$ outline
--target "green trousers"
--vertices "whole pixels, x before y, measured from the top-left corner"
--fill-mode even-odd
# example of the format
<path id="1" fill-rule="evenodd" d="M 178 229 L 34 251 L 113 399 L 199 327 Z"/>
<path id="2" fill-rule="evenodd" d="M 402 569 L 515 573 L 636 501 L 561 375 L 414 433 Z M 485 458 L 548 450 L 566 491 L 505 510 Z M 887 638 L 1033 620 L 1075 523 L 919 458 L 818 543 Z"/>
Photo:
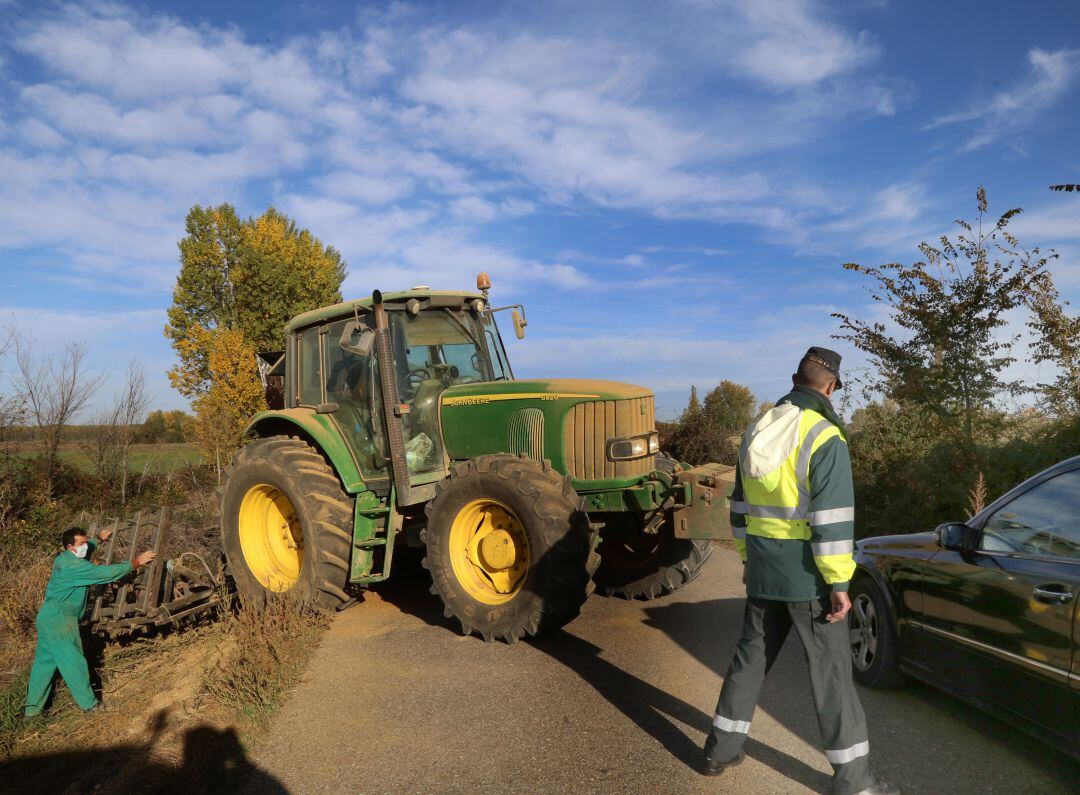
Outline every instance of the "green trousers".
<path id="1" fill-rule="evenodd" d="M 38 638 L 27 691 L 25 715 L 32 716 L 40 713 L 51 692 L 56 672 L 60 673 L 78 706 L 84 710 L 92 709 L 98 702 L 91 687 L 88 666 L 83 650 L 77 619 L 51 608 L 43 607 L 37 617 Z"/>
<path id="2" fill-rule="evenodd" d="M 743 631 L 720 694 L 713 726 L 705 745 L 706 758 L 713 762 L 729 761 L 738 754 L 747 736 L 763 683 L 793 625 L 802 643 L 809 670 L 810 685 L 827 756 L 834 770 L 834 792 L 838 795 L 851 795 L 873 785 L 868 756 L 869 748 L 865 716 L 854 687 L 847 621 L 829 624 L 824 618 L 830 607 L 828 599 L 806 602 L 787 602 L 748 598 L 745 607 Z"/>

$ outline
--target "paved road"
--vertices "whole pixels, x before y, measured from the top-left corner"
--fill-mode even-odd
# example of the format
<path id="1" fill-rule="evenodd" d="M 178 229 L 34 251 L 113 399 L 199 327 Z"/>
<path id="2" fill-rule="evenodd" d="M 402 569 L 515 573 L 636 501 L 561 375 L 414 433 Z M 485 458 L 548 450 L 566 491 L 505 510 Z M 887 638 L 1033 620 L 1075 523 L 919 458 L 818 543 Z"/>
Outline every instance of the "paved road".
<path id="1" fill-rule="evenodd" d="M 693 772 L 741 620 L 740 568 L 732 551 L 718 549 L 700 579 L 673 596 L 649 603 L 592 597 L 581 616 L 563 630 L 534 643 L 492 644 L 460 636 L 442 615 L 439 601 L 426 592 L 422 569 L 408 564 L 364 603 L 342 613 L 325 636 L 305 679 L 252 759 L 292 792 L 424 793 L 428 792 L 783 793 L 828 791 L 830 768 L 821 752 L 801 649 L 793 635 L 767 681 L 747 746 L 748 761 L 718 780 Z M 1080 764 L 939 692 L 914 683 L 899 691 L 860 691 L 869 719 L 873 767 L 908 793 L 1072 792 L 1080 778 Z"/>

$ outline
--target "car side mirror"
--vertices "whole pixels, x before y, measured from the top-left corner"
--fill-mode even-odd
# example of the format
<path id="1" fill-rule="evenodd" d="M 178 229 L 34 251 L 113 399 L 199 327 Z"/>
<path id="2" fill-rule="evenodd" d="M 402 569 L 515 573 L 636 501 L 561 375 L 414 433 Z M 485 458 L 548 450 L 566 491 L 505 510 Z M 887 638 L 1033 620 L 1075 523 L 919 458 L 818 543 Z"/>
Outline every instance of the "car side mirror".
<path id="1" fill-rule="evenodd" d="M 512 320 L 516 337 L 519 339 L 525 339 L 525 328 L 527 325 L 527 321 L 517 308 L 512 310 Z"/>
<path id="2" fill-rule="evenodd" d="M 977 548 L 980 532 L 964 523 L 954 522 L 940 525 L 936 530 L 938 541 L 942 548 L 949 550 L 964 552 L 972 552 Z"/>

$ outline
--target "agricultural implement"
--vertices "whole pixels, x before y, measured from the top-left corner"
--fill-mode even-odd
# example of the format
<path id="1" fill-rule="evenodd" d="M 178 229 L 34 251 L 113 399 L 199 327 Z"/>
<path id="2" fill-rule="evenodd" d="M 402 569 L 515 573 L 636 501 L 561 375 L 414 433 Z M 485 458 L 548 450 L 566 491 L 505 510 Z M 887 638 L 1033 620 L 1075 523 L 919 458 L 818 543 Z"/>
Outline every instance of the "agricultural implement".
<path id="1" fill-rule="evenodd" d="M 103 529 L 113 531 L 98 557 L 99 561 L 107 564 L 133 560 L 137 553 L 149 549 L 158 554 L 155 560 L 121 582 L 98 587 L 92 595 L 89 622 L 92 631 L 112 636 L 170 625 L 213 611 L 220 605 L 223 579 L 219 560 L 207 560 L 205 555 L 187 550 L 167 559 L 171 536 L 191 530 L 189 526 L 173 521 L 174 514 L 184 511 L 166 506 L 140 511 L 128 519 L 115 518 L 90 525 L 89 538 L 96 540 Z"/>
<path id="2" fill-rule="evenodd" d="M 435 291 L 425 287 L 350 301 L 301 314 L 286 324 L 283 351 L 259 355 L 270 409 L 253 417 L 246 431 L 249 441 L 234 458 L 219 493 L 221 537 L 231 577 L 243 602 L 258 608 L 274 593 L 291 592 L 319 609 L 330 610 L 350 601 L 350 590 L 387 579 L 398 544 L 424 548 L 433 591 L 466 633 L 509 642 L 561 626 L 574 617 L 596 584 L 611 595 L 652 600 L 692 582 L 711 554 L 711 539 L 729 536 L 728 514 L 733 468 L 716 464 L 688 467 L 660 454 L 652 391 L 638 386 L 599 380 L 515 379 L 495 316 L 509 309 L 517 338 L 525 337 L 524 307 L 489 305 L 490 280 L 481 273 L 475 291 Z M 143 594 L 162 593 L 152 573 Z"/>

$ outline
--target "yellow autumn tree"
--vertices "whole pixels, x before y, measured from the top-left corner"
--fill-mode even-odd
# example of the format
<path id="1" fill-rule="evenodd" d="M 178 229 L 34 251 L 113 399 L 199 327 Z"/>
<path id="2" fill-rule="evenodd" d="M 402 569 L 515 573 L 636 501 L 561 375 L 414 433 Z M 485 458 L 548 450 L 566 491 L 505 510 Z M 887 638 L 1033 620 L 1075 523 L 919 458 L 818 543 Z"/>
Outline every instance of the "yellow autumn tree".
<path id="1" fill-rule="evenodd" d="M 255 351 L 280 350 L 284 348 L 284 325 L 296 314 L 341 301 L 340 287 L 347 271 L 339 253 L 272 207 L 259 217 L 242 221 L 229 204 L 214 207 L 192 207 L 186 219 L 186 235 L 179 243 L 181 265 L 165 330 L 180 360 L 169 372 L 170 383 L 187 398 L 199 398 L 211 389 L 213 381 L 209 359 L 216 331 L 223 329 L 237 330 Z"/>
<path id="2" fill-rule="evenodd" d="M 257 371 L 255 350 L 236 329 L 217 329 L 206 334 L 207 365 L 211 386 L 192 403 L 196 416 L 194 426 L 195 441 L 207 461 L 213 461 L 220 481 L 221 468 L 231 461 L 232 456 L 243 443 L 243 432 L 249 419 L 253 414 L 266 408 L 265 394 Z"/>

